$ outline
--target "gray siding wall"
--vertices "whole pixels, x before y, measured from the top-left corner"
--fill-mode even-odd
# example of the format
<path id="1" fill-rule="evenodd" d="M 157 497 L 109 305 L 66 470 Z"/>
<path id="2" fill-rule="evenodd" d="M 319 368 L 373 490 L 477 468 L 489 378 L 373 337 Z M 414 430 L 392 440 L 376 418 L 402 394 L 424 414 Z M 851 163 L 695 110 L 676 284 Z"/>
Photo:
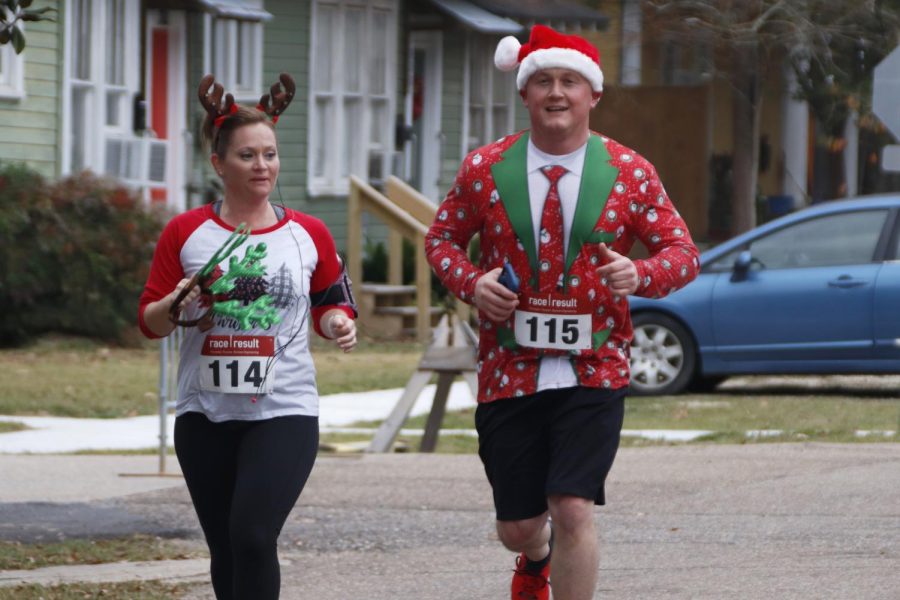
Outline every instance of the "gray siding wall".
<path id="1" fill-rule="evenodd" d="M 60 97 L 61 89 L 63 24 L 58 12 L 53 21 L 31 22 L 26 25 L 26 47 L 23 54 L 25 97 L 21 99 L 0 99 L 0 160 L 23 162 L 47 177 L 56 178 L 60 171 L 61 108 Z M 59 3 L 55 0 L 49 0 L 40 5 L 60 8 Z"/>

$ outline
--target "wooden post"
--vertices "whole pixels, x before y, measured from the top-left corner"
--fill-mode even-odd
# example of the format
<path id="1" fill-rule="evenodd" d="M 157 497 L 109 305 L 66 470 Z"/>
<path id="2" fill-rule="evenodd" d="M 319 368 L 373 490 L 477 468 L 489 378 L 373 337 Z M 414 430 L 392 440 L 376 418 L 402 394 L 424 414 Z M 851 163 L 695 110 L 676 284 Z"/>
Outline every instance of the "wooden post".
<path id="1" fill-rule="evenodd" d="M 419 395 L 428 383 L 432 375 L 431 371 L 420 371 L 416 370 L 407 383 L 403 393 L 391 413 L 376 432 L 366 452 L 377 453 L 388 452 L 412 409 Z"/>
<path id="2" fill-rule="evenodd" d="M 446 410 L 450 388 L 455 378 L 457 373 L 453 372 L 441 372 L 438 376 L 438 380 L 431 410 L 427 419 L 426 425 L 420 445 L 420 452 L 434 452 L 437 444 L 440 429 Z"/>
<path id="3" fill-rule="evenodd" d="M 351 178 L 350 192 L 348 199 L 347 228 L 347 265 L 351 281 L 357 286 L 362 284 L 362 218 L 361 211 L 360 190 L 353 178 Z"/>
<path id="4" fill-rule="evenodd" d="M 420 448 L 421 452 L 433 452 L 437 444 L 441 424 L 444 417 L 452 383 L 457 376 L 462 376 L 471 390 L 473 398 L 477 398 L 476 354 L 477 338 L 467 325 L 453 315 L 445 314 L 434 331 L 434 340 L 424 353 L 415 373 L 411 376 L 403 393 L 388 418 L 381 424 L 366 452 L 389 452 L 392 445 L 421 392 L 434 374 L 438 374 L 438 382 Z"/>
<path id="5" fill-rule="evenodd" d="M 392 285 L 401 285 L 403 281 L 403 236 L 393 227 L 389 229 L 387 254 L 388 258 L 388 283 Z"/>
<path id="6" fill-rule="evenodd" d="M 418 313 L 416 318 L 417 328 L 417 338 L 419 342 L 425 343 L 429 341 L 431 326 L 431 270 L 425 255 L 425 236 L 417 236 L 415 261 L 416 269 L 416 292 Z"/>

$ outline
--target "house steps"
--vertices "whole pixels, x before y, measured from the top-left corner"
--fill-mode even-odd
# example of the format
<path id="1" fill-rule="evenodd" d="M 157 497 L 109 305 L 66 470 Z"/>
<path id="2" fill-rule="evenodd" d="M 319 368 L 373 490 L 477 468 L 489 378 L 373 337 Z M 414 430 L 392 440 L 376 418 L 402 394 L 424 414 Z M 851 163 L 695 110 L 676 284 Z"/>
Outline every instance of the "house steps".
<path id="1" fill-rule="evenodd" d="M 416 338 L 416 319 L 418 311 L 416 304 L 416 287 L 412 285 L 397 285 L 366 282 L 359 286 L 357 294 L 359 303 L 359 328 L 365 336 L 380 340 L 393 340 Z M 431 324 L 433 328 L 444 312 L 443 308 L 436 306 L 430 307 Z"/>

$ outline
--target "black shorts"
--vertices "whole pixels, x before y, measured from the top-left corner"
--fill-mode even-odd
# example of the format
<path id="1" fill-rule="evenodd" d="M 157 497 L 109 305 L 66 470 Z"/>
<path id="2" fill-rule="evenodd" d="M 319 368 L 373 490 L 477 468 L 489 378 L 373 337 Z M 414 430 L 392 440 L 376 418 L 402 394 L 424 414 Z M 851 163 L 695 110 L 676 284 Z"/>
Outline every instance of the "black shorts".
<path id="1" fill-rule="evenodd" d="M 628 388 L 612 390 L 580 387 L 547 390 L 523 397 L 504 399 L 478 405 L 475 416 L 476 427 L 479 435 L 479 453 L 491 486 L 498 520 L 522 520 L 540 515 L 548 509 L 547 497 L 556 494 L 572 495 L 595 500 L 595 504 L 605 504 L 605 481 L 618 449 L 624 414 L 624 399 Z"/>

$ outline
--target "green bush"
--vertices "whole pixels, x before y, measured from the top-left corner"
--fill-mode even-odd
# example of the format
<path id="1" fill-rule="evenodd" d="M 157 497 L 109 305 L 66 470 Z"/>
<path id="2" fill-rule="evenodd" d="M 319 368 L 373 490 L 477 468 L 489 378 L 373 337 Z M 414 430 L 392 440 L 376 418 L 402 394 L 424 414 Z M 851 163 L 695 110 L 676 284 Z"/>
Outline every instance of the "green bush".
<path id="1" fill-rule="evenodd" d="M 375 241 L 367 237 L 364 241 L 363 256 L 363 280 L 367 282 L 386 282 L 388 278 L 388 256 L 385 242 Z M 402 256 L 401 260 L 402 270 L 402 284 L 413 284 L 415 277 L 415 243 L 405 238 L 402 241 Z"/>
<path id="2" fill-rule="evenodd" d="M 163 225 L 161 215 L 145 209 L 142 201 L 134 192 L 87 172 L 51 184 L 26 167 L 0 163 L 0 344 L 17 345 L 34 335 L 50 332 L 70 333 L 120 342 L 135 323 L 137 301 L 145 283 L 154 245 Z"/>
<path id="3" fill-rule="evenodd" d="M 364 282 L 387 282 L 388 259 L 386 248 L 384 242 L 374 242 L 369 238 L 365 238 L 364 242 L 362 268 L 362 277 Z"/>
<path id="4" fill-rule="evenodd" d="M 367 283 L 383 283 L 388 281 L 388 259 L 386 247 L 384 242 L 376 241 L 366 238 L 364 242 L 363 257 L 363 281 Z M 407 285 L 415 283 L 415 244 L 404 238 L 402 242 L 402 283 Z M 432 303 L 442 303 L 447 301 L 449 293 L 432 271 L 430 284 L 432 295 Z"/>

